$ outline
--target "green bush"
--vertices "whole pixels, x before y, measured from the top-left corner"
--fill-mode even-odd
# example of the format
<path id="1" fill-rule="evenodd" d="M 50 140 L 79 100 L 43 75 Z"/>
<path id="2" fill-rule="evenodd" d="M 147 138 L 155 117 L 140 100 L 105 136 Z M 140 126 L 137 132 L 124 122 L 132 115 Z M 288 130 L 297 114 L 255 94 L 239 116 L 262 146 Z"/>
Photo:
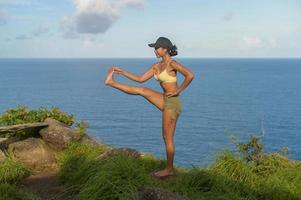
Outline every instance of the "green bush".
<path id="1" fill-rule="evenodd" d="M 70 126 L 74 124 L 75 120 L 73 114 L 69 115 L 63 112 L 58 108 L 53 106 L 50 110 L 44 107 L 40 107 L 36 109 L 30 109 L 28 108 L 24 105 L 20 105 L 15 109 L 8 109 L 1 115 L 0 116 L 0 126 L 4 126 L 20 124 L 26 123 L 43 122 L 44 122 L 45 119 L 49 117 L 55 119 L 64 123 Z M 22 130 L 13 132 L 8 132 L 4 135 L 7 137 L 14 136 L 18 136 L 23 138 L 26 137 L 30 136 L 34 136 L 36 132 L 30 129 L 26 130 Z M 80 122 L 76 122 L 77 126 Z"/>

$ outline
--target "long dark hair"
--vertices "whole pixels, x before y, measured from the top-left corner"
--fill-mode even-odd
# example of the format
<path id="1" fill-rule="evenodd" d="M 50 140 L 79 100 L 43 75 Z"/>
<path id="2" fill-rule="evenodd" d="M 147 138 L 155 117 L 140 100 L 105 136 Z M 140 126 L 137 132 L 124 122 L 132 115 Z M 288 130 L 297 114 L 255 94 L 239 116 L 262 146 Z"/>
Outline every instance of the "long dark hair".
<path id="1" fill-rule="evenodd" d="M 174 56 L 178 54 L 177 50 L 177 46 L 176 45 L 172 45 L 172 47 L 170 48 L 168 52 L 170 56 Z"/>

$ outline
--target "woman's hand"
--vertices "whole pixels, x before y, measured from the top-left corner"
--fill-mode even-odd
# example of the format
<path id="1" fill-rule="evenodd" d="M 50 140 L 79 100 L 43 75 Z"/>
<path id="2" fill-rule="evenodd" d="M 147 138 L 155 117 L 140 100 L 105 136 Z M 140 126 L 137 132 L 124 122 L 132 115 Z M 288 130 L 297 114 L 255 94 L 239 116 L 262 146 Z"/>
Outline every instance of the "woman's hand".
<path id="1" fill-rule="evenodd" d="M 123 72 L 123 69 L 119 67 L 113 67 L 114 72 L 117 72 L 118 74 Z"/>
<path id="2" fill-rule="evenodd" d="M 179 91 L 177 89 L 176 91 L 170 92 L 165 93 L 165 96 L 170 97 L 174 96 L 178 96 L 179 95 Z"/>

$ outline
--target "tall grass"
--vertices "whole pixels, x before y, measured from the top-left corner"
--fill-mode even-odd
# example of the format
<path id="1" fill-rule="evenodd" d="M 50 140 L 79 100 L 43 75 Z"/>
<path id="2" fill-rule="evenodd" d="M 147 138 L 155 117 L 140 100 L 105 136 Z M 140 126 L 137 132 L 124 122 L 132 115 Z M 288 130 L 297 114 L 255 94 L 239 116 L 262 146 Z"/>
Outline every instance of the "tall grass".
<path id="1" fill-rule="evenodd" d="M 0 163 L 0 183 L 8 183 L 15 184 L 17 183 L 25 177 L 29 175 L 30 174 L 28 170 L 18 161 L 13 159 L 12 155 L 10 154 L 8 154 L 8 156 L 5 160 L 4 162 Z"/>
<path id="2" fill-rule="evenodd" d="M 14 160 L 11 154 L 8 154 L 8 156 L 5 160 L 5 161 L 0 163 L 0 200 L 42 200 L 33 194 L 24 192 L 18 190 L 18 184 L 19 182 L 30 174 L 28 170 L 18 161 Z"/>
<path id="3" fill-rule="evenodd" d="M 290 160 L 284 156 L 277 153 L 272 153 L 264 154 L 258 150 L 255 156 L 240 156 L 227 150 L 217 153 L 215 162 L 206 168 L 196 167 L 189 169 L 175 167 L 176 177 L 163 181 L 159 181 L 150 176 L 151 171 L 164 168 L 166 164 L 166 160 L 155 159 L 151 157 L 132 158 L 123 154 L 119 154 L 100 160 L 96 158 L 102 151 L 75 143 L 66 150 L 61 160 L 61 172 L 60 179 L 69 189 L 77 194 L 77 199 L 88 199 L 92 200 L 101 199 L 125 199 L 147 186 L 158 187 L 177 193 L 188 198 L 197 200 L 210 199 L 233 199 L 256 200 L 296 200 L 301 199 L 301 162 Z"/>
<path id="4" fill-rule="evenodd" d="M 74 191 L 78 191 L 82 186 L 82 184 L 86 182 L 89 177 L 88 175 L 88 171 L 97 168 L 97 164 L 95 160 L 97 156 L 104 152 L 104 149 L 100 148 L 93 148 L 87 145 L 75 141 L 70 143 L 67 148 L 64 152 L 59 158 L 59 162 L 60 168 L 59 174 L 61 181 L 71 188 Z"/>
<path id="5" fill-rule="evenodd" d="M 35 195 L 30 193 L 19 191 L 15 185 L 13 185 L 6 183 L 0 183 L 0 200 L 42 200 L 42 199 Z"/>
<path id="6" fill-rule="evenodd" d="M 78 199 L 126 199 L 128 195 L 137 191 L 142 185 L 158 185 L 158 183 L 149 176 L 149 170 L 155 168 L 154 164 L 150 159 L 147 163 L 139 159 L 131 158 L 123 154 L 117 154 L 104 159 L 96 159 L 102 152 L 82 144 L 75 142 L 66 149 L 65 156 L 62 156 L 60 160 L 61 165 L 60 174 L 60 179 L 68 188 L 74 192 L 78 192 Z M 163 167 L 163 163 L 156 163 Z"/>
<path id="7" fill-rule="evenodd" d="M 98 163 L 97 170 L 95 171 L 88 171 L 93 174 L 89 174 L 90 177 L 79 192 L 78 199 L 95 199 L 95 200 L 100 198 L 104 200 L 119 199 L 127 199 L 129 195 L 135 192 L 143 186 L 152 185 L 156 185 L 154 181 L 150 177 L 147 170 L 142 166 L 138 159 L 128 157 L 123 154 L 118 154 L 108 158 L 104 161 Z"/>
<path id="8" fill-rule="evenodd" d="M 269 199 L 273 200 L 296 199 L 301 199 L 301 162 L 299 161 L 291 160 L 277 152 L 272 152 L 263 154 L 263 146 L 260 139 L 253 136 L 251 136 L 248 142 L 244 144 L 240 142 L 238 146 L 240 155 L 234 154 L 233 152 L 225 151 L 217 154 L 216 162 L 210 166 L 210 170 L 217 174 L 227 177 L 240 184 L 246 184 L 251 190 L 256 197 L 256 199 Z M 254 149 L 257 148 L 256 152 L 249 149 Z"/>

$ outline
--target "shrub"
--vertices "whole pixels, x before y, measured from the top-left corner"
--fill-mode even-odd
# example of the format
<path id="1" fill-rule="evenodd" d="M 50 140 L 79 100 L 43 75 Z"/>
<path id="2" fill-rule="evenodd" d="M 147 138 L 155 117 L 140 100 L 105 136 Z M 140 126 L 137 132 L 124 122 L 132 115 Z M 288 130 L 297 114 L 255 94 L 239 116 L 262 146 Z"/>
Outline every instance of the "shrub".
<path id="1" fill-rule="evenodd" d="M 15 109 L 8 109 L 1 115 L 0 116 L 0 126 L 6 126 L 26 123 L 43 122 L 44 122 L 45 119 L 49 117 L 55 119 L 64 123 L 70 126 L 74 124 L 75 120 L 73 114 L 69 115 L 63 112 L 58 108 L 53 106 L 50 110 L 44 107 L 40 107 L 36 109 L 30 109 L 28 108 L 24 105 L 20 105 Z M 28 130 L 23 130 L 12 132 L 8 132 L 4 135 L 7 137 L 13 136 L 17 136 L 22 138 L 35 135 L 36 131 L 35 131 L 31 129 L 26 129 Z M 78 125 L 81 123 L 77 122 L 75 123 Z"/>

